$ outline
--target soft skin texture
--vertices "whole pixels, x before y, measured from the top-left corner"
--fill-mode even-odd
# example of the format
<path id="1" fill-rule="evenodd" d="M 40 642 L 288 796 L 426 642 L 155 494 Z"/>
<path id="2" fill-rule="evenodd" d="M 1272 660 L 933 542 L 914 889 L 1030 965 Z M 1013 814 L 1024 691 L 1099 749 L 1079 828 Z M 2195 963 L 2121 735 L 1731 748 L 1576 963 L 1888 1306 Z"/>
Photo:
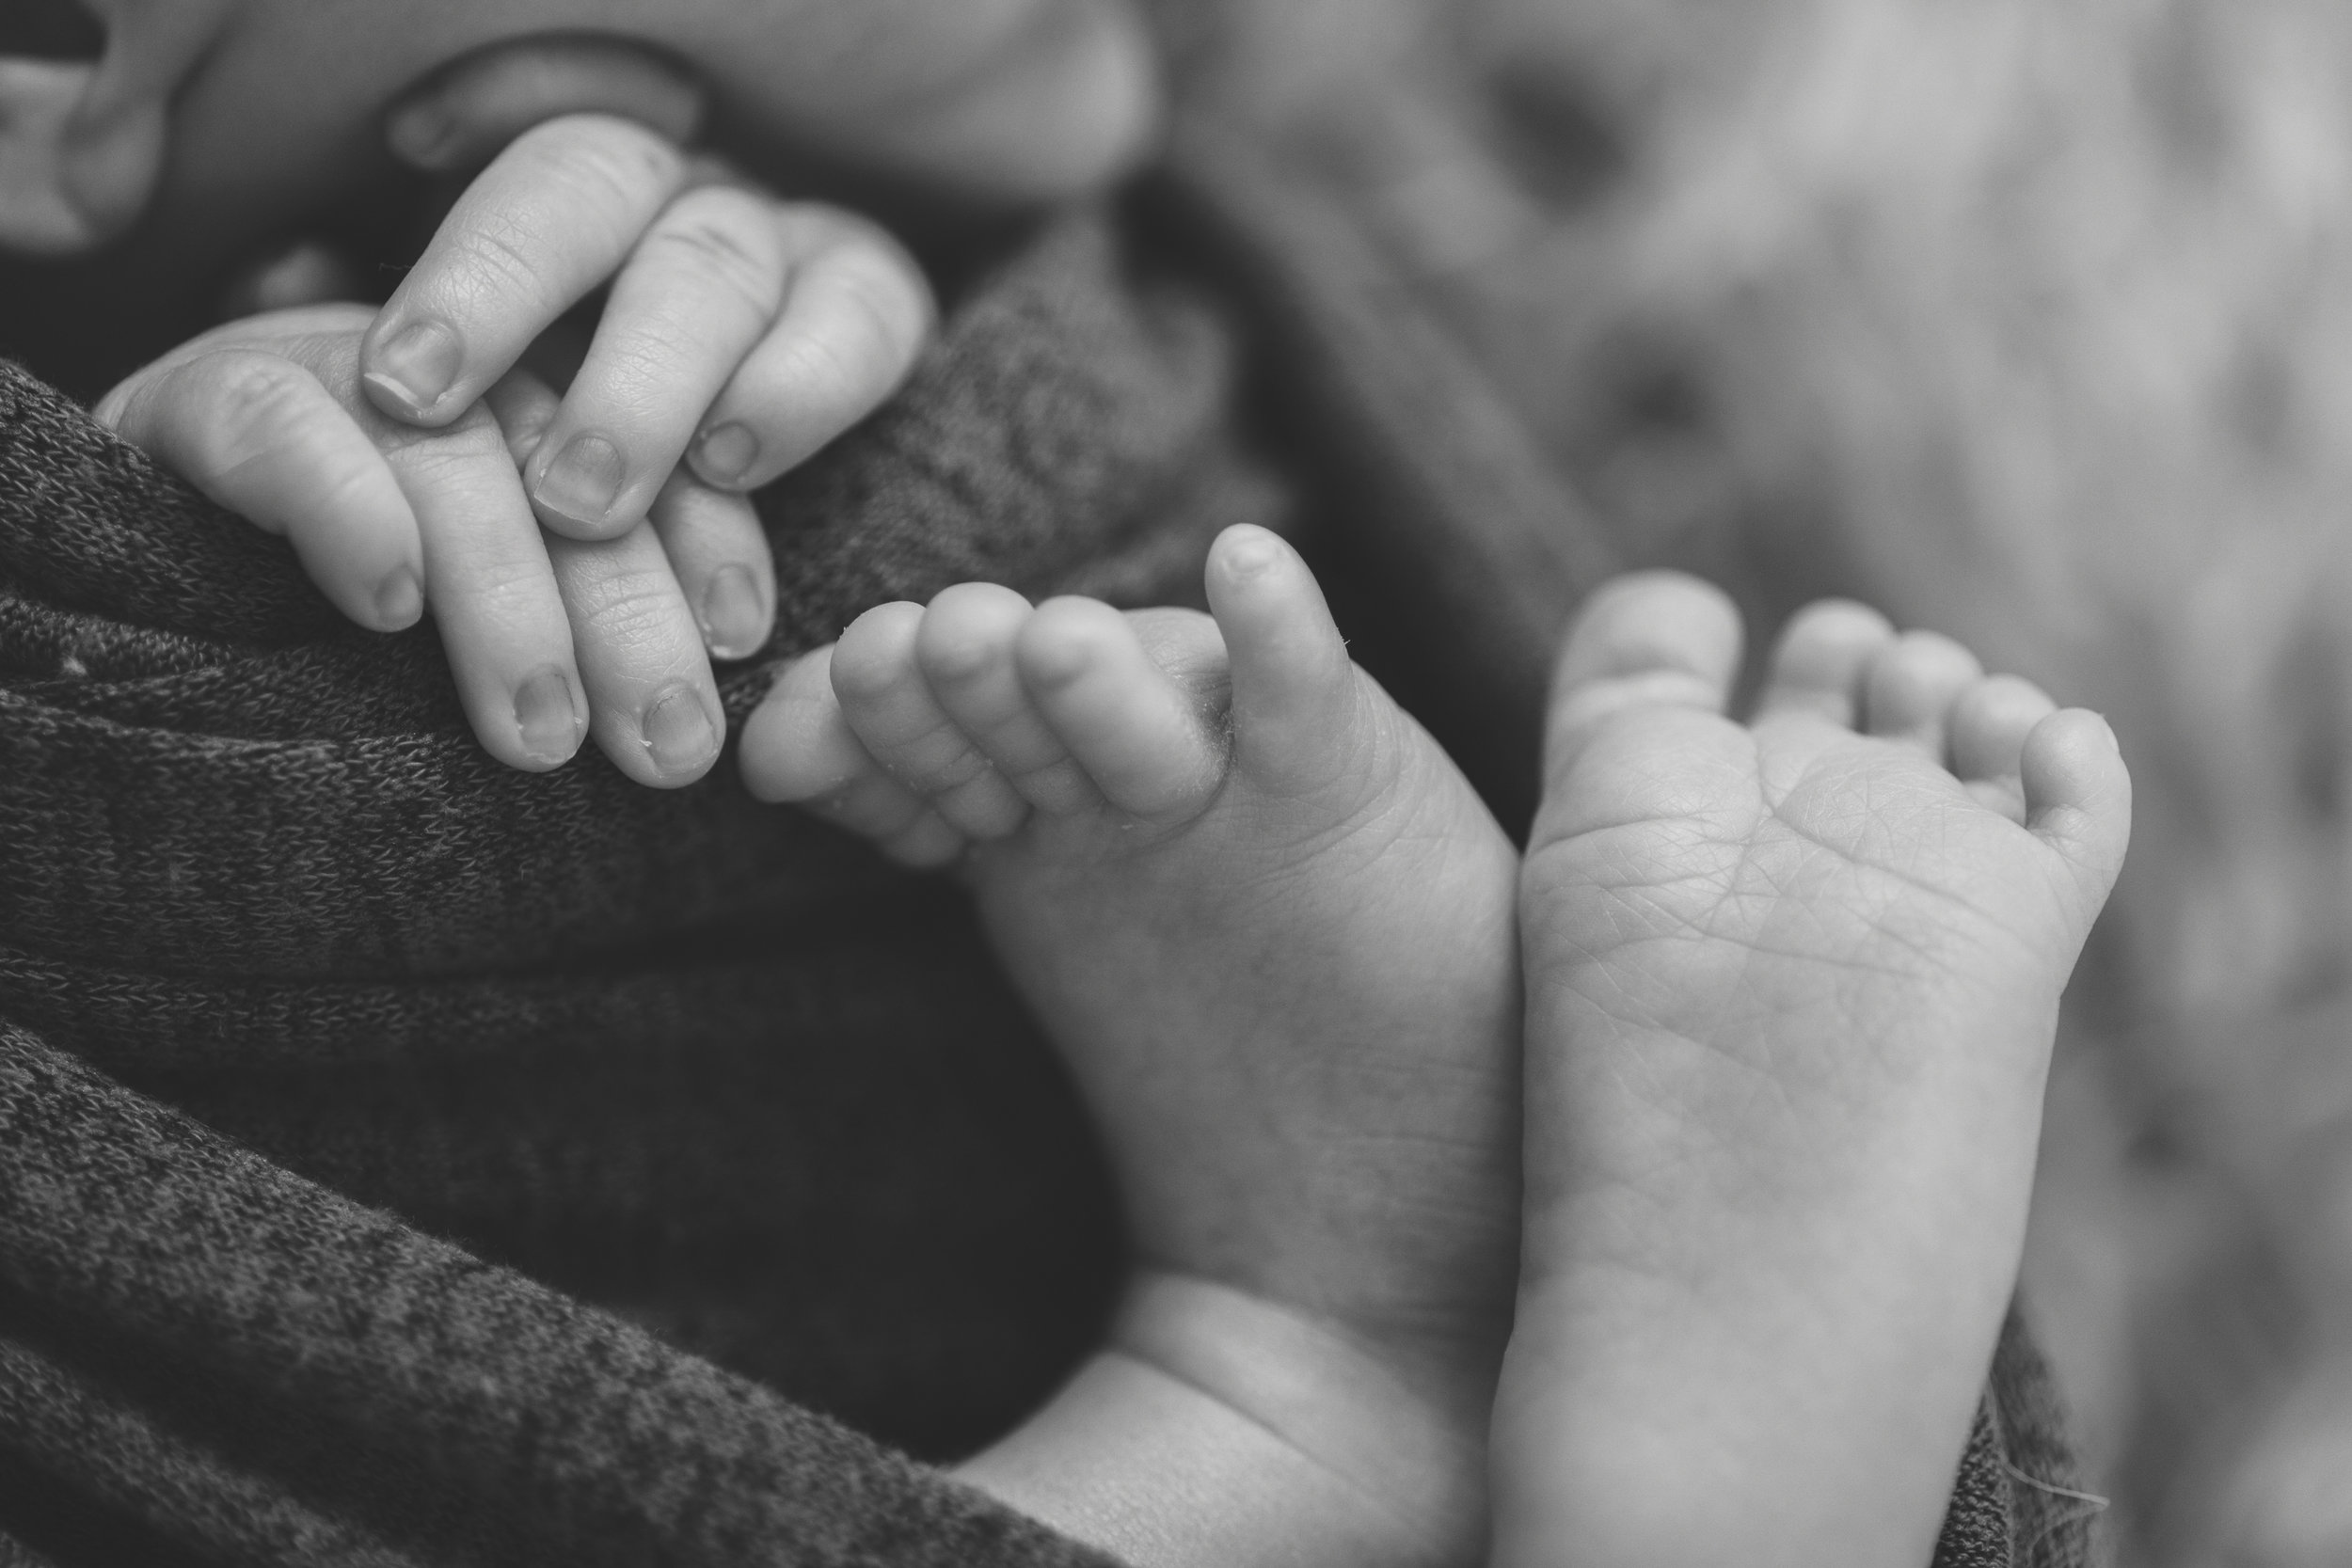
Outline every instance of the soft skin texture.
<path id="1" fill-rule="evenodd" d="M 659 787 L 692 783 L 716 760 L 724 730 L 707 657 L 745 657 L 767 638 L 775 601 L 771 553 L 740 483 L 707 486 L 678 463 L 698 423 L 755 451 L 754 482 L 805 457 L 887 398 L 912 367 L 934 312 L 927 282 L 906 254 L 862 219 L 818 204 L 780 202 L 739 182 L 695 183 L 691 161 L 660 132 L 609 116 L 571 114 L 529 130 L 460 197 L 411 278 L 473 326 L 492 373 L 427 422 L 392 420 L 362 348 L 384 341 L 383 321 L 354 306 L 270 312 L 209 333 L 146 367 L 100 402 L 98 415 L 221 502 L 291 539 L 321 589 L 363 626 L 398 631 L 431 608 L 477 736 L 493 756 L 529 769 L 564 764 L 587 733 L 629 777 Z M 482 470 L 485 454 L 511 455 L 528 484 L 584 435 L 633 453 L 637 495 L 624 517 L 543 533 L 528 489 Z M 608 277 L 612 290 L 583 364 L 562 400 L 516 361 L 558 312 Z M 518 46 L 497 54 L 507 72 L 544 72 L 551 57 L 578 65 L 580 51 Z M 499 61 L 476 55 L 465 74 L 479 87 Z M 473 109 L 495 119 L 501 94 L 472 93 Z M 503 99 L 529 99 L 527 76 Z"/>
<path id="2" fill-rule="evenodd" d="M 1492 818 L 1434 741 L 1352 663 L 1303 562 L 1270 532 L 1239 527 L 1220 537 L 1207 565 L 1212 617 L 1170 610 L 1124 615 L 1091 599 L 1026 600 L 986 583 L 867 612 L 833 647 L 793 665 L 744 729 L 743 768 L 755 794 L 814 802 L 912 863 L 941 863 L 971 848 L 969 874 L 996 948 L 1072 1064 L 1110 1148 L 1137 1247 L 1135 1288 L 1108 1348 L 1031 1424 L 962 1473 L 1019 1507 L 1141 1564 L 1453 1564 L 1474 1558 L 1486 1531 L 1483 1440 L 1516 1257 L 1518 990 L 1511 924 L 1517 857 Z"/>
<path id="3" fill-rule="evenodd" d="M 1833 601 L 1803 612 L 1780 640 L 1753 721 L 1724 716 L 1741 637 L 1728 600 L 1692 578 L 1660 575 L 1625 579 L 1595 596 L 1563 657 L 1548 736 L 1547 786 L 1523 872 L 1521 920 L 1528 990 L 1527 1190 L 1519 1309 L 1496 1414 L 1497 1568 L 1744 1563 L 1836 1568 L 1928 1561 L 2018 1266 L 2058 998 L 2124 857 L 2130 783 L 2106 724 L 2011 677 L 1987 677 L 1965 649 L 1934 635 L 1899 636 L 1873 610 Z"/>
<path id="4" fill-rule="evenodd" d="M 1301 563 L 1270 534 L 1240 528 L 1220 538 L 1208 567 L 1213 620 L 966 585 L 864 615 L 837 643 L 790 666 L 747 728 L 741 762 L 755 794 L 810 804 L 912 865 L 963 863 L 995 942 L 1092 1101 L 1120 1174 L 1138 1252 L 1135 1291 L 1109 1345 L 1038 1418 L 963 1473 L 1014 1504 L 1141 1563 L 1467 1561 L 1486 1533 L 1472 1421 L 1485 1407 L 1498 1274 L 1518 1264 L 1518 1314 L 1492 1418 L 1496 1565 L 1886 1564 L 1931 1555 L 2016 1269 L 2057 1001 L 2128 837 L 2129 783 L 2106 724 L 1851 604 L 1822 604 L 1791 624 L 1753 725 L 1724 717 L 1740 634 L 1727 600 L 1689 578 L 1635 577 L 1596 594 L 1563 655 L 1542 814 L 1518 882 L 1526 990 L 1523 1228 L 1516 1250 L 1492 1227 L 1514 1210 L 1512 931 L 1492 899 L 1510 855 L 1440 752 L 1349 660 Z"/>

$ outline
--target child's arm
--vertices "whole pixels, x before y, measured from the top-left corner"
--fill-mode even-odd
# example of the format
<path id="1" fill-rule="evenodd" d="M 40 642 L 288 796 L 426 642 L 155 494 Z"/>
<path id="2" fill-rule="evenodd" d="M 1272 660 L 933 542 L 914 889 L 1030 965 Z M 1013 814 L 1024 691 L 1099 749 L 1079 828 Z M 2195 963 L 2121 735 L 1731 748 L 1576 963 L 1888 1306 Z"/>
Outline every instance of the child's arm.
<path id="1" fill-rule="evenodd" d="M 861 219 L 736 188 L 695 184 L 685 159 L 659 134 L 604 117 L 571 117 L 530 132 L 486 170 L 436 237 L 437 277 L 464 275 L 447 258 L 563 251 L 570 270 L 531 305 L 554 316 L 612 274 L 612 295 L 568 403 L 522 371 L 502 373 L 487 404 L 470 399 L 433 431 L 386 419 L 369 401 L 360 356 L 373 313 L 350 306 L 275 312 L 209 333 L 139 372 L 101 402 L 99 416 L 232 509 L 289 537 L 325 593 L 362 626 L 395 631 L 432 607 L 475 731 L 492 754 L 523 768 L 559 766 L 589 732 L 620 768 L 649 785 L 689 784 L 715 760 L 724 730 L 706 654 L 745 657 L 767 639 L 775 597 L 767 544 L 741 489 L 799 461 L 886 399 L 912 366 L 933 315 L 927 283 L 901 250 Z M 542 531 L 517 467 L 546 468 L 588 416 L 618 403 L 681 450 L 694 431 L 734 427 L 760 455 L 730 489 L 697 483 L 676 464 L 633 475 L 628 505 L 574 539 Z M 615 158 L 645 177 L 633 186 L 612 177 Z"/>

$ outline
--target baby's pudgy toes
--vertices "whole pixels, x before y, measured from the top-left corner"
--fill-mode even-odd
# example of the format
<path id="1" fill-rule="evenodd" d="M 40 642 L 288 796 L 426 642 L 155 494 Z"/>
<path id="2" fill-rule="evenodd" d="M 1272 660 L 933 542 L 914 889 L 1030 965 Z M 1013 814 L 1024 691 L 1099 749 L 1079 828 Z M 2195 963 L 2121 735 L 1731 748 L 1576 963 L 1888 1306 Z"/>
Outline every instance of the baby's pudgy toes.
<path id="1" fill-rule="evenodd" d="M 923 629 L 936 613 L 908 602 L 880 605 L 860 616 L 844 633 L 832 657 L 831 681 L 847 722 L 874 762 L 963 835 L 986 841 L 1016 832 L 1028 814 L 1028 805 L 997 770 L 987 753 L 934 693 L 922 663 Z M 1008 645 L 1018 624 L 1000 632 Z"/>
<path id="2" fill-rule="evenodd" d="M 1177 820 L 1197 812 L 1214 796 L 1225 770 L 1223 748 L 1205 724 L 1199 704 L 1146 649 L 1130 617 L 1098 600 L 1062 596 L 1044 602 L 1021 628 L 1014 650 L 1021 680 L 1044 724 L 1111 807 L 1144 820 Z"/>
<path id="3" fill-rule="evenodd" d="M 849 724 L 834 689 L 831 670 L 835 649 L 828 646 L 787 664 L 764 700 L 744 723 L 739 764 L 747 789 L 756 800 L 803 804 L 873 842 L 899 863 L 923 869 L 946 864 L 962 853 L 967 842 L 919 797 L 884 771 Z"/>
<path id="4" fill-rule="evenodd" d="M 1054 816 L 1068 816 L 1101 805 L 1103 797 L 1039 711 L 1023 682 L 1014 654 L 1019 634 L 1035 611 L 1020 594 L 999 585 L 975 582 L 952 586 L 936 594 L 924 613 L 915 640 L 915 659 L 930 690 L 943 709 L 990 759 L 998 776 L 1033 807 Z"/>
<path id="5" fill-rule="evenodd" d="M 1784 715 L 1809 714 L 1843 726 L 1854 726 L 1862 713 L 1869 673 L 1898 642 L 1893 626 L 1880 611 L 1848 600 L 1822 600 L 1808 606 L 1789 621 L 1774 648 L 1756 713 L 1758 721 Z"/>
<path id="6" fill-rule="evenodd" d="M 1597 734 L 1615 721 L 1639 711 L 1677 708 L 1721 713 L 1741 657 L 1742 629 L 1737 610 L 1720 589 L 1677 572 L 1645 572 L 1613 579 L 1592 594 L 1578 615 L 1558 659 L 1547 733 L 1547 777 L 1560 780 Z"/>
<path id="7" fill-rule="evenodd" d="M 1961 690 L 1952 702 L 1946 721 L 1947 766 L 1979 802 L 2022 825 L 2027 818 L 2022 777 L 2023 755 L 2028 737 L 2041 722 L 2058 711 L 2056 703 L 2036 685 L 2019 677 L 2004 674 L 1982 678 Z"/>
<path id="8" fill-rule="evenodd" d="M 1958 696 L 1983 677 L 1982 666 L 1971 651 L 1949 638 L 1932 632 L 1914 631 L 1901 634 L 1876 657 L 1866 675 L 1864 698 L 1867 732 L 1875 736 L 1908 743 L 1940 763 L 1946 755 L 1948 740 L 1947 719 Z"/>
<path id="9" fill-rule="evenodd" d="M 1352 730 L 1360 718 L 1358 675 L 1319 586 L 1296 550 L 1269 530 L 1247 525 L 1227 529 L 1212 546 L 1205 575 L 1206 591 L 1229 659 L 1235 765 L 1262 784 L 1293 793 L 1327 784 L 1359 758 Z"/>

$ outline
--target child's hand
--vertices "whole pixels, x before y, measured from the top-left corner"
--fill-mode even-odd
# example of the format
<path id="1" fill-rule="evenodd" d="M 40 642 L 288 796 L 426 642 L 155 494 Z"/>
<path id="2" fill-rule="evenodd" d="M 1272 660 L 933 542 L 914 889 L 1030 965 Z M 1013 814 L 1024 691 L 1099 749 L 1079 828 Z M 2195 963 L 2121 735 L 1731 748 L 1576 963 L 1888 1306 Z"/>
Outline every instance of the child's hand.
<path id="1" fill-rule="evenodd" d="M 592 346 L 525 470 L 526 487 L 545 526 L 574 539 L 609 539 L 639 524 L 683 458 L 705 483 L 737 493 L 771 482 L 872 410 L 902 382 L 933 321 L 933 305 L 919 268 L 879 229 L 834 208 L 779 202 L 739 186 L 718 183 L 665 136 L 617 117 L 576 114 L 523 134 L 472 183 L 367 336 L 362 377 L 373 403 L 389 417 L 427 429 L 448 424 L 500 381 L 549 325 L 599 285 L 612 290 Z"/>
<path id="2" fill-rule="evenodd" d="M 487 404 L 477 404 L 444 430 L 422 432 L 384 420 L 365 400 L 358 382 L 359 345 L 373 313 L 365 306 L 327 305 L 274 312 L 215 329 L 136 373 L 103 399 L 96 415 L 229 508 L 290 539 L 312 577 L 337 606 L 364 626 L 391 631 L 415 623 L 429 594 L 466 710 L 485 749 L 513 767 L 544 770 L 569 759 L 591 726 L 622 770 L 650 785 L 682 784 L 705 771 L 719 749 L 717 692 L 687 605 L 720 571 L 751 558 L 764 582 L 770 572 L 764 539 L 741 500 L 684 483 L 666 491 L 651 523 L 619 539 L 589 545 L 548 536 L 537 528 L 519 485 L 516 451 Z M 519 372 L 493 398 L 519 423 L 555 400 Z"/>
<path id="3" fill-rule="evenodd" d="M 363 389 L 362 343 L 386 336 L 363 309 L 327 306 L 259 317 L 204 336 L 134 376 L 101 404 L 100 416 L 228 506 L 291 538 L 321 589 L 360 625 L 395 631 L 432 605 L 475 732 L 493 755 L 525 769 L 559 767 L 589 732 L 624 773 L 657 787 L 692 783 L 718 755 L 724 728 L 707 657 L 748 656 L 768 637 L 775 596 L 767 542 L 741 491 L 774 477 L 866 414 L 903 379 L 932 319 L 928 286 L 898 247 L 859 219 L 735 189 L 674 189 L 659 203 L 623 173 L 684 177 L 685 159 L 657 134 L 602 117 L 576 116 L 531 131 L 485 171 L 449 217 L 409 286 L 458 302 L 470 329 L 505 357 L 493 379 L 442 401 L 425 430 L 384 418 Z M 552 454 L 602 429 L 616 433 L 627 468 L 617 503 L 587 524 L 547 511 L 573 538 L 542 534 L 516 468 L 545 478 Z M 618 250 L 621 272 L 586 363 L 563 400 L 511 360 L 610 265 L 585 260 Z M 753 459 L 720 490 L 698 483 L 676 465 L 688 435 L 707 431 L 700 464 L 713 474 L 745 443 Z"/>

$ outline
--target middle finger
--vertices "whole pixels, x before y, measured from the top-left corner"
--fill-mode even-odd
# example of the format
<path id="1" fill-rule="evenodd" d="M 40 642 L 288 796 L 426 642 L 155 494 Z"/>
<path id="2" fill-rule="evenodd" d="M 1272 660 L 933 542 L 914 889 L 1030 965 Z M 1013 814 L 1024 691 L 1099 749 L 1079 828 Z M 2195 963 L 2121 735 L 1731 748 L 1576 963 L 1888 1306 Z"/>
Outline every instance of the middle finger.
<path id="1" fill-rule="evenodd" d="M 697 781 L 716 762 L 724 735 L 724 718 L 699 629 L 653 526 L 643 524 L 617 539 L 591 543 L 543 535 L 573 626 L 580 667 L 590 698 L 590 734 L 616 767 L 634 781 L 655 787 L 675 787 Z"/>
<path id="2" fill-rule="evenodd" d="M 788 263 L 771 204 L 746 191 L 713 184 L 680 197 L 655 222 L 615 281 L 590 350 L 528 470 L 526 480 L 543 524 L 577 539 L 610 537 L 640 523 L 739 364 L 765 336 L 783 296 Z"/>
<path id="3" fill-rule="evenodd" d="M 423 549 L 425 590 L 469 720 L 485 749 L 511 766 L 537 771 L 559 766 L 573 755 L 588 729 L 570 629 L 542 532 L 533 520 L 501 435 L 487 412 L 477 407 L 453 429 L 393 445 L 385 456 L 416 515 Z"/>

